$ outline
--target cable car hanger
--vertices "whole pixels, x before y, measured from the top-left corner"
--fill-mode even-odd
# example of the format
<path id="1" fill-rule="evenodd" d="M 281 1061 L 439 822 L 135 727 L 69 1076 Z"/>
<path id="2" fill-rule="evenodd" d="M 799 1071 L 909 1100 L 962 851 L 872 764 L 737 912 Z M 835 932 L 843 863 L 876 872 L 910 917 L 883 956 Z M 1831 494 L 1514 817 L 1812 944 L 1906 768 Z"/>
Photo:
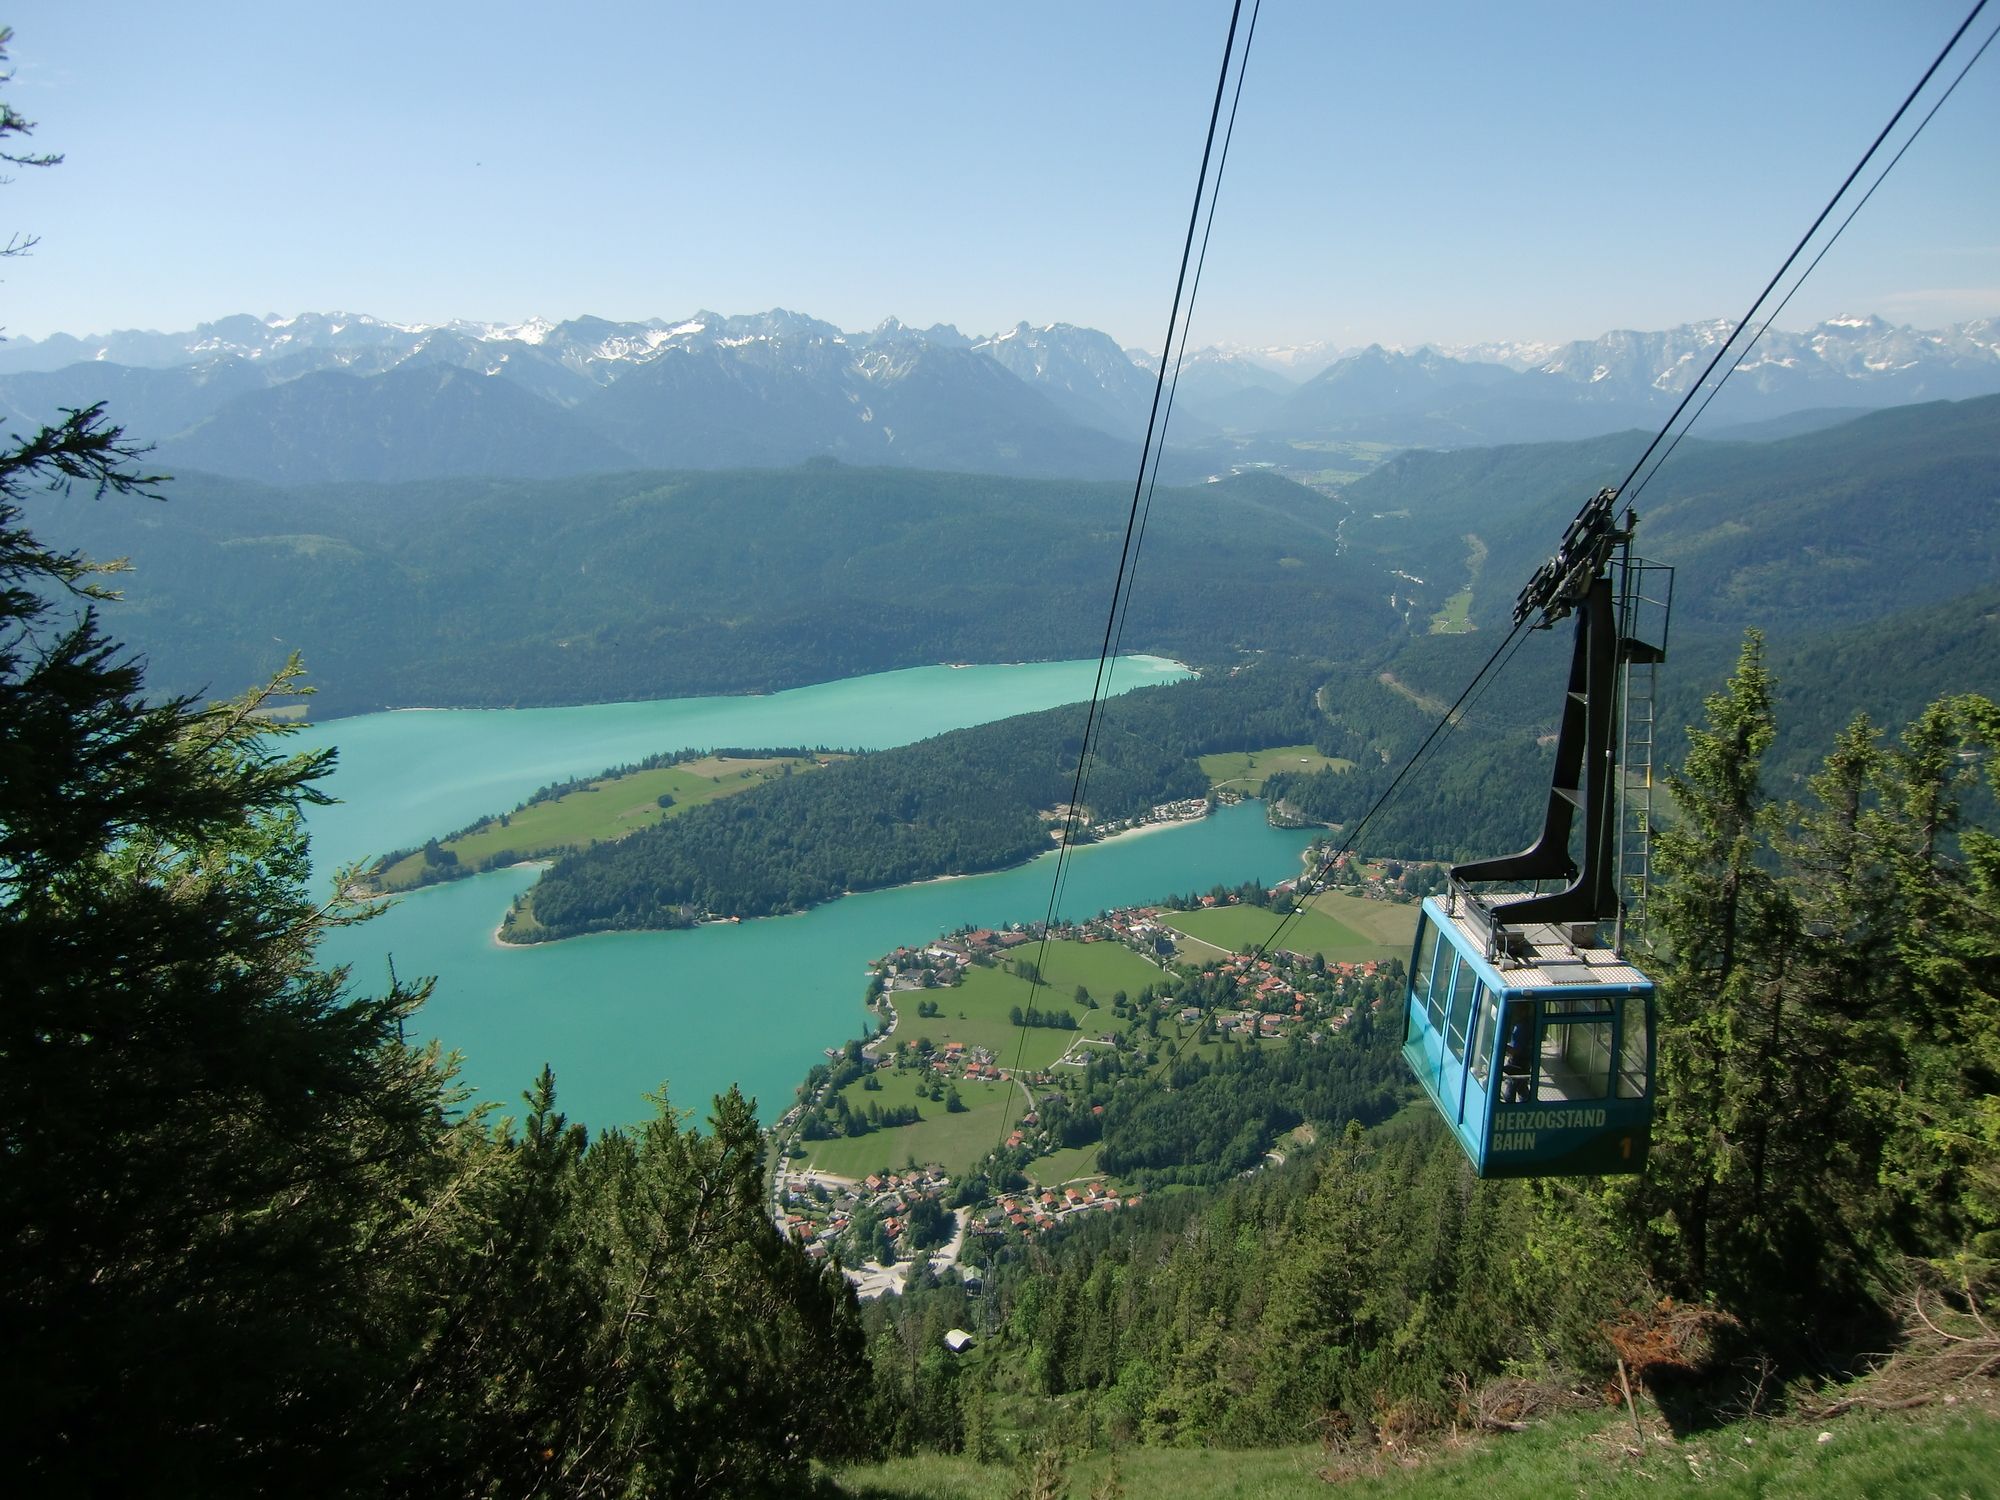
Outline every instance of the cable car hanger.
<path id="1" fill-rule="evenodd" d="M 1590 499 L 1516 600 L 1514 628 L 1547 629 L 1575 615 L 1575 641 L 1542 830 L 1520 853 L 1451 867 L 1447 895 L 1425 899 L 1413 948 L 1404 1020 L 1404 1058 L 1481 1176 L 1591 1175 L 1642 1171 L 1650 1135 L 1655 1055 L 1655 986 L 1622 952 L 1626 914 L 1643 907 L 1649 868 L 1653 669 L 1664 660 L 1673 571 L 1631 554 L 1636 515 L 1616 520 L 1617 491 L 1606 489 Z M 1577 812 L 1584 814 L 1579 859 L 1571 855 Z"/>

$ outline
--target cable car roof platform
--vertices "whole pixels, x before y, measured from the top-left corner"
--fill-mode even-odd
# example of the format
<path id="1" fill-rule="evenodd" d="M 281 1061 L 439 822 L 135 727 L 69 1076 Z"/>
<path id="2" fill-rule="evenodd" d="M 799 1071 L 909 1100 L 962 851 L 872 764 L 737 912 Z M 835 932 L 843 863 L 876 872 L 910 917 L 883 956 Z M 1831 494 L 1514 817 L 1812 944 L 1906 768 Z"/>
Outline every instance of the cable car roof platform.
<path id="1" fill-rule="evenodd" d="M 1460 939 L 1453 945 L 1466 954 L 1484 957 L 1505 989 L 1522 990 L 1560 985 L 1649 986 L 1652 982 L 1601 939 L 1597 924 L 1534 922 L 1519 926 L 1506 926 L 1507 897 L 1483 901 L 1461 890 L 1451 899 L 1426 903 Z"/>

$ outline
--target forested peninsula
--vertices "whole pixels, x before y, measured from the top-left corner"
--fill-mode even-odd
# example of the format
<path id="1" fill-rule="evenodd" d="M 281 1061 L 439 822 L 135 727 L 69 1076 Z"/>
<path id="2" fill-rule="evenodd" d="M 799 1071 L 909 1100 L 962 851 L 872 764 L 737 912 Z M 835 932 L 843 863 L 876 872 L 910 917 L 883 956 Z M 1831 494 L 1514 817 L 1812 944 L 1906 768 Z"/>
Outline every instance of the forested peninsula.
<path id="1" fill-rule="evenodd" d="M 848 892 L 1006 867 L 1048 850 L 1074 787 L 1086 711 L 1077 705 L 1002 720 L 832 765 L 810 775 L 779 780 L 560 860 L 529 893 L 504 932 L 512 940 L 557 938 L 601 930 L 682 926 L 708 915 L 759 916 L 797 910 Z M 1120 695 L 1102 705 L 1084 801 L 1094 823 L 1131 818 L 1160 803 L 1205 796 L 1210 785 L 1196 758 L 1212 752 L 1314 742 L 1327 722 L 1315 704 L 1325 673 L 1312 663 L 1271 661 L 1207 678 Z"/>

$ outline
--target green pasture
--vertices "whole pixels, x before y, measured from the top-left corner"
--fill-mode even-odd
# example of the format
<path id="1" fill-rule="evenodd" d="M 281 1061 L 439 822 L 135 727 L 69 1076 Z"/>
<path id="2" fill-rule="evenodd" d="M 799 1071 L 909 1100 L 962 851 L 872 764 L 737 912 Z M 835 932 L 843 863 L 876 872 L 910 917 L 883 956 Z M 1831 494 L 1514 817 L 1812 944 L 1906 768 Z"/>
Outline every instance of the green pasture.
<path id="1" fill-rule="evenodd" d="M 1122 988 L 1130 996 L 1162 979 L 1158 967 L 1115 940 L 1089 943 L 1057 939 L 1045 945 L 1028 944 L 1014 950 L 1012 958 L 1040 963 L 1045 987 L 1054 987 L 1065 1001 L 1072 999 L 1077 985 L 1082 984 L 1107 1011 L 1113 995 Z M 1108 1029 L 1110 1020 L 1108 1015 L 1099 1030 Z M 1049 1009 L 1044 1001 L 1037 999 L 1038 1008 Z"/>
<path id="2" fill-rule="evenodd" d="M 1389 444 L 1346 440 L 1296 440 L 1287 445 L 1295 456 L 1281 468 L 1286 477 L 1307 485 L 1337 487 L 1350 483 L 1364 476 L 1397 450 Z"/>
<path id="3" fill-rule="evenodd" d="M 1200 1058 L 1212 1063 L 1221 1059 L 1228 1047 L 1243 1045 L 1219 1035 L 1206 1042 L 1200 1041 L 1200 1024 L 1183 1027 L 1175 1022 L 1162 1024 L 1159 1040 L 1150 1044 L 1158 1051 L 1159 1059 L 1149 1072 L 1154 1079 L 1164 1079 L 1169 1068 L 1176 1062 L 1190 1062 Z"/>
<path id="4" fill-rule="evenodd" d="M 1101 1149 L 1101 1142 L 1079 1147 L 1064 1148 L 1029 1163 L 1026 1168 L 1026 1174 L 1038 1188 L 1056 1188 L 1080 1178 L 1096 1175 L 1096 1161 Z"/>
<path id="5" fill-rule="evenodd" d="M 1260 795 L 1267 777 L 1281 771 L 1309 773 L 1324 769 L 1351 770 L 1354 764 L 1348 760 L 1323 756 L 1312 745 L 1292 745 L 1242 752 L 1221 753 L 1200 757 L 1198 762 L 1213 786 L 1228 786 L 1252 796 Z"/>
<path id="6" fill-rule="evenodd" d="M 1468 633 L 1474 628 L 1469 618 L 1469 611 L 1474 591 L 1468 587 L 1448 597 L 1441 608 L 1432 617 L 1429 628 L 1431 634 L 1459 634 Z"/>
<path id="7" fill-rule="evenodd" d="M 1008 1017 L 1016 1005 L 1025 1011 L 1031 1000 L 1029 983 L 1010 971 L 972 966 L 958 986 L 933 990 L 898 992 L 893 996 L 899 1019 L 893 1041 L 912 1043 L 925 1036 L 940 1048 L 950 1040 L 988 1048 L 1000 1066 L 1030 1069 L 1046 1068 L 1080 1032 L 1046 1027 L 1017 1028 Z M 1088 1035 L 1112 1028 L 1115 1024 L 1106 999 L 1100 1012 L 1073 1004 L 1074 980 L 1066 986 L 1036 988 L 1031 1002 L 1039 1011 L 1066 1011 L 1077 1016 L 1080 1028 L 1090 1028 Z M 941 1015 L 926 1018 L 917 1015 L 917 1003 L 926 998 L 939 1004 Z"/>
<path id="8" fill-rule="evenodd" d="M 1850 1413 L 1832 1421 L 1754 1420 L 1673 1436 L 1648 1400 L 1640 1402 L 1648 1440 L 1635 1451 L 1630 1420 L 1618 1409 L 1559 1418 L 1515 1434 L 1417 1442 L 1385 1457 L 1358 1447 L 1342 1455 L 1319 1447 L 1260 1449 L 1127 1447 L 1112 1453 L 1101 1449 L 1067 1460 L 1064 1494 L 1112 1493 L 1107 1478 L 1115 1466 L 1119 1492 L 1166 1500 L 1223 1497 L 1254 1500 L 1340 1496 L 1344 1500 L 1453 1500 L 1541 1500 L 1547 1496 L 1648 1497 L 1698 1494 L 1716 1500 L 1872 1500 L 1884 1496 L 1994 1496 L 1994 1453 L 2000 1450 L 2000 1422 L 1985 1401 L 1971 1401 L 1906 1413 Z M 1003 1460 L 982 1465 L 957 1456 L 923 1455 L 845 1469 L 837 1475 L 837 1493 L 867 1500 L 992 1500 L 1026 1492 L 1023 1462 L 1048 1440 L 1026 1424 L 1000 1432 Z"/>
<path id="9" fill-rule="evenodd" d="M 1467 578 L 1466 587 L 1449 597 L 1430 621 L 1430 634 L 1466 634 L 1475 628 L 1469 618 L 1469 609 L 1488 554 L 1488 547 L 1478 535 L 1469 533 L 1462 537 L 1468 548 L 1466 560 Z"/>
<path id="10" fill-rule="evenodd" d="M 441 845 L 472 870 L 541 857 L 619 838 L 700 805 L 748 790 L 783 774 L 808 772 L 818 767 L 813 758 L 710 758 L 598 780 L 558 798 L 525 806 L 506 816 L 486 818 Z M 376 879 L 384 890 L 403 890 L 423 883 L 424 855 L 417 851 L 383 870 Z M 672 796 L 673 806 L 663 809 L 658 805 L 661 795 Z"/>
<path id="11" fill-rule="evenodd" d="M 1354 482 L 1365 476 L 1368 471 L 1366 467 L 1356 465 L 1344 467 L 1301 468 L 1286 468 L 1285 476 L 1307 487 L 1319 489 L 1337 489 Z"/>
<path id="12" fill-rule="evenodd" d="M 801 1142 L 814 1169 L 859 1179 L 873 1172 L 901 1169 L 912 1159 L 920 1163 L 938 1162 L 953 1175 L 967 1170 L 1002 1141 L 1006 1121 L 1027 1108 L 1016 1084 L 954 1079 L 946 1084 L 957 1088 L 967 1108 L 963 1113 L 949 1113 L 944 1103 L 919 1096 L 918 1086 L 930 1082 L 929 1070 L 885 1069 L 875 1075 L 883 1085 L 880 1091 L 868 1091 L 859 1079 L 842 1091 L 851 1109 L 865 1112 L 871 1101 L 884 1109 L 915 1103 L 924 1117 L 916 1124 L 874 1130 L 865 1136 Z"/>
<path id="13" fill-rule="evenodd" d="M 1330 892 L 1317 896 L 1286 925 L 1276 945 L 1298 953 L 1318 953 L 1331 962 L 1360 962 L 1405 956 L 1413 938 L 1418 908 Z M 1215 956 L 1216 947 L 1232 952 L 1251 952 L 1272 939 L 1281 918 L 1276 910 L 1247 905 L 1163 914 L 1162 920 L 1177 932 L 1198 942 L 1182 945 L 1182 958 L 1197 961 Z"/>
<path id="14" fill-rule="evenodd" d="M 1310 910 L 1328 916 L 1361 935 L 1366 941 L 1388 946 L 1395 956 L 1406 957 L 1414 938 L 1419 909 L 1415 903 L 1401 904 L 1338 891 L 1326 891 L 1312 898 L 1308 904 Z"/>

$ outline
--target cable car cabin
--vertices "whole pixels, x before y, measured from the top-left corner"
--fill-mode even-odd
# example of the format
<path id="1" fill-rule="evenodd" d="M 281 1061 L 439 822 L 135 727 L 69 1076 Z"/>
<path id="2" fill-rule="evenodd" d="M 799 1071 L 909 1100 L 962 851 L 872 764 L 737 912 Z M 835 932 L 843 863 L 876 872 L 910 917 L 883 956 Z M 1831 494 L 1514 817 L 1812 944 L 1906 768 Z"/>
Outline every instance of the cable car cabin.
<path id="1" fill-rule="evenodd" d="M 1645 975 L 1598 942 L 1595 924 L 1530 923 L 1501 930 L 1498 942 L 1476 905 L 1426 898 L 1412 954 L 1403 1051 L 1407 1062 L 1483 1178 L 1637 1173 L 1645 1166 L 1653 1095 L 1654 987 Z"/>

